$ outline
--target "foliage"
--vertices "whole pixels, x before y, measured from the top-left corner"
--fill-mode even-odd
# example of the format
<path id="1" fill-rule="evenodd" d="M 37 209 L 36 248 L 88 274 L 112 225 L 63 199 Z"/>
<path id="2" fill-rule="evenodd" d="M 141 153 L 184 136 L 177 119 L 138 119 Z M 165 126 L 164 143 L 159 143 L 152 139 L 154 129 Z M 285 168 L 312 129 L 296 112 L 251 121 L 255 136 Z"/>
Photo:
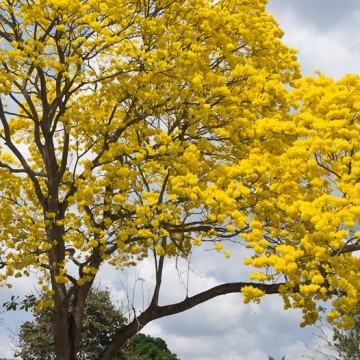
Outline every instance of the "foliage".
<path id="1" fill-rule="evenodd" d="M 35 295 L 31 294 L 29 295 L 25 295 L 24 299 L 20 299 L 20 296 L 16 296 L 12 295 L 10 300 L 7 302 L 3 303 L 3 308 L 4 306 L 7 311 L 16 311 L 17 309 L 27 311 L 34 307 L 38 301 Z"/>
<path id="2" fill-rule="evenodd" d="M 282 33 L 275 21 L 265 10 L 266 0 L 188 0 L 184 1 L 162 0 L 128 1 L 100 0 L 0 0 L 0 122 L 0 208 L 1 281 L 6 284 L 35 270 L 38 274 L 39 285 L 49 296 L 36 305 L 38 310 L 54 306 L 53 333 L 57 359 L 74 360 L 79 352 L 85 305 L 99 269 L 106 263 L 120 269 L 137 264 L 149 257 L 154 260 L 155 284 L 149 306 L 141 312 L 134 310 L 132 321 L 118 327 L 112 340 L 100 356 L 101 360 L 112 359 L 129 339 L 150 321 L 186 310 L 219 295 L 242 291 L 245 302 L 258 301 L 265 294 L 280 293 L 287 307 L 302 308 L 304 315 L 303 325 L 314 323 L 318 317 L 317 301 L 334 299 L 327 319 L 340 327 L 350 325 L 351 319 L 345 314 L 354 309 L 359 300 L 359 257 L 352 253 L 360 249 L 356 224 L 360 221 L 359 198 L 360 159 L 359 138 L 360 78 L 352 74 L 336 82 L 323 76 L 301 79 L 294 51 L 280 42 Z M 164 263 L 175 256 L 190 259 L 193 248 L 208 243 L 221 255 L 228 259 L 227 239 L 253 251 L 245 263 L 255 268 L 249 282 L 243 279 L 215 287 L 174 304 L 159 306 Z"/>
<path id="3" fill-rule="evenodd" d="M 355 360 L 360 358 L 360 329 L 359 306 L 356 314 L 348 314 L 353 319 L 354 323 L 348 330 L 339 329 L 333 326 L 334 335 L 333 336 L 333 347 L 337 352 L 339 354 L 339 358 L 345 360 Z"/>
<path id="4" fill-rule="evenodd" d="M 145 359 L 154 360 L 178 360 L 178 357 L 174 354 L 170 352 L 164 340 L 160 338 L 154 338 L 148 335 L 142 334 L 137 334 L 131 341 L 130 345 L 134 349 L 134 353 L 145 357 Z"/>

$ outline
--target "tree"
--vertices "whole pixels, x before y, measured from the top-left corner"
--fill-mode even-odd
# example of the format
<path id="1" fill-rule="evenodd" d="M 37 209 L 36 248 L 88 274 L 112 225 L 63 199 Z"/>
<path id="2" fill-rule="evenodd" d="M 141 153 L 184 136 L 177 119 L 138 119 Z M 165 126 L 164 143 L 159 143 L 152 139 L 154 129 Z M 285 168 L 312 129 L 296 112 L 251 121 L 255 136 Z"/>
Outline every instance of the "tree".
<path id="1" fill-rule="evenodd" d="M 87 360 L 97 359 L 103 350 L 111 341 L 117 328 L 126 323 L 122 311 L 111 302 L 109 289 L 92 289 L 89 293 L 84 312 L 84 317 L 82 333 L 82 338 L 79 347 L 78 359 Z M 51 308 L 47 308 L 41 311 L 33 311 L 34 317 L 34 321 L 26 321 L 20 326 L 19 339 L 15 356 L 25 360 L 48 360 L 55 359 L 55 353 L 54 340 L 52 334 L 52 327 L 54 314 Z M 123 347 L 120 354 L 115 358 L 121 360 L 141 360 L 152 359 L 177 360 L 177 356 L 170 352 L 164 340 L 159 338 L 155 338 L 141 334 L 137 334 L 130 343 Z M 11 303 L 16 306 L 19 304 L 16 299 Z"/>
<path id="2" fill-rule="evenodd" d="M 118 328 L 111 342 L 100 356 L 101 360 L 112 359 L 126 342 L 150 321 L 184 311 L 217 296 L 242 291 L 245 301 L 258 300 L 265 294 L 281 293 L 287 307 L 303 308 L 305 324 L 314 322 L 318 315 L 316 301 L 335 298 L 329 318 L 341 325 L 349 320 L 337 310 L 350 311 L 357 303 L 359 258 L 352 253 L 359 249 L 356 224 L 359 219 L 358 200 L 358 136 L 359 78 L 351 75 L 336 83 L 322 76 L 297 82 L 300 75 L 294 51 L 281 43 L 282 33 L 274 20 L 265 10 L 266 0 L 189 1 L 157 0 L 132 1 L 92 0 L 0 0 L 0 93 L 1 146 L 0 167 L 0 228 L 2 281 L 9 284 L 15 278 L 37 271 L 41 289 L 51 296 L 51 301 L 40 301 L 38 309 L 54 306 L 53 330 L 56 359 L 75 360 L 80 348 L 85 306 L 99 269 L 106 263 L 122 269 L 152 257 L 155 269 L 155 284 L 149 306 L 141 312 L 135 310 L 129 323 Z M 226 240 L 245 245 L 254 252 L 245 263 L 259 269 L 249 278 L 217 286 L 173 304 L 160 305 L 159 300 L 165 262 L 174 257 L 190 258 L 193 247 L 208 243 L 227 258 Z"/>
<path id="3" fill-rule="evenodd" d="M 339 359 L 350 360 L 357 360 L 360 356 L 360 342 L 359 344 L 360 336 L 360 327 L 359 312 L 353 317 L 354 323 L 350 329 L 346 330 L 339 329 L 333 325 L 334 336 L 333 334 L 333 347 L 339 355 Z"/>
<path id="4" fill-rule="evenodd" d="M 140 355 L 145 356 L 146 359 L 157 360 L 179 360 L 178 357 L 169 350 L 166 343 L 163 339 L 159 338 L 154 338 L 148 335 L 142 334 L 137 334 L 131 341 L 131 345 L 134 350 L 134 353 Z"/>
<path id="5" fill-rule="evenodd" d="M 359 305 L 356 306 L 356 311 L 348 314 L 353 321 L 353 325 L 347 329 L 340 329 L 333 325 L 329 325 L 329 323 L 322 318 L 318 325 L 314 337 L 313 344 L 308 346 L 315 355 L 313 358 L 320 359 L 319 358 L 339 360 L 355 360 L 360 358 L 360 330 Z"/>

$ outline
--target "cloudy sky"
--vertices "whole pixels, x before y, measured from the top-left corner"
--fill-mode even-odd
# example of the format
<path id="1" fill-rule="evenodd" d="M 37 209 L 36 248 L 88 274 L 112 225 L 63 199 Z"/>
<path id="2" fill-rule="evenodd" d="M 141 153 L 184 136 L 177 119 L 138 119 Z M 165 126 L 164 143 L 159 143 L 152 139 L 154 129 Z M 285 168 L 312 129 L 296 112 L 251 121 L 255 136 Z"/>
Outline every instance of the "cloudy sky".
<path id="1" fill-rule="evenodd" d="M 264 299 L 260 305 L 244 305 L 240 295 L 232 295 L 218 298 L 182 314 L 156 321 L 145 328 L 144 332 L 164 338 L 172 351 L 178 354 L 181 360 L 266 360 L 268 354 L 280 359 L 283 354 L 290 360 L 301 360 L 307 351 L 304 342 L 310 343 L 312 328 L 300 329 L 298 325 L 302 317 L 295 311 L 283 311 L 281 300 L 274 295 Z M 285 33 L 283 40 L 290 46 L 299 50 L 298 56 L 304 75 L 311 75 L 317 70 L 338 79 L 347 73 L 360 73 L 360 0 L 270 0 L 268 10 L 273 13 Z M 246 271 L 234 248 L 232 260 L 225 260 L 218 254 L 209 252 L 205 254 L 198 252 L 194 253 L 193 266 L 190 272 L 189 293 L 194 293 L 225 281 L 235 281 L 246 279 Z M 148 290 L 152 283 L 151 263 L 145 262 L 142 268 L 128 270 L 128 274 L 120 274 L 105 268 L 102 284 L 113 288 L 114 298 L 126 305 L 126 298 L 124 288 L 132 295 L 135 282 L 139 306 L 147 302 Z M 164 287 L 172 290 L 163 294 L 163 302 L 180 300 L 184 296 L 188 272 L 187 264 L 182 263 L 177 270 L 171 263 L 166 271 Z M 0 357 L 11 357 L 11 334 L 29 314 L 23 313 L 4 313 L 2 325 L 0 329 Z M 12 290 L 0 289 L 0 303 L 4 302 L 13 294 L 22 294 L 26 289 L 33 290 L 28 280 L 20 280 Z"/>
<path id="2" fill-rule="evenodd" d="M 359 34 L 360 26 L 360 2 L 357 0 L 269 0 L 268 10 L 273 13 L 285 33 L 283 38 L 284 42 L 298 50 L 298 58 L 303 70 L 303 75 L 312 75 L 315 70 L 319 70 L 325 74 L 335 78 L 339 78 L 348 73 L 360 73 L 360 38 Z"/>

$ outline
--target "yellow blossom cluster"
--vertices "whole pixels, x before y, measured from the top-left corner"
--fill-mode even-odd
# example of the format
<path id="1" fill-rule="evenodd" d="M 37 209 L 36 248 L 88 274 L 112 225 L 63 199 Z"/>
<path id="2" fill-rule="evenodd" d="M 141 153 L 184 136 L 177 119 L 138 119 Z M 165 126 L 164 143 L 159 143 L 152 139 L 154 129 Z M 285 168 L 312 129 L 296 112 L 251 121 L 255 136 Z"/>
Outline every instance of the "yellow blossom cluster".
<path id="1" fill-rule="evenodd" d="M 292 116 L 293 124 L 283 123 L 280 131 L 293 137 L 293 142 L 278 155 L 278 159 L 271 162 L 272 168 L 265 171 L 269 174 L 268 182 L 262 185 L 255 208 L 256 220 L 262 224 L 249 224 L 249 228 L 244 231 L 243 237 L 254 251 L 254 255 L 245 260 L 247 264 L 267 271 L 254 273 L 250 278 L 262 281 L 272 280 L 281 275 L 286 279 L 285 284 L 281 288 L 285 302 L 289 306 L 302 309 L 304 314 L 304 325 L 315 322 L 318 316 L 315 304 L 317 300 L 325 301 L 336 296 L 328 319 L 340 326 L 349 326 L 349 318 L 346 314 L 351 313 L 358 303 L 360 286 L 358 268 L 360 264 L 357 253 L 360 249 L 358 237 L 358 226 L 360 219 L 358 182 L 360 178 L 359 167 L 360 140 L 358 108 L 360 97 L 360 77 L 353 75 L 348 75 L 336 82 L 320 74 L 315 78 L 308 77 L 294 82 L 294 89 L 288 96 L 289 102 L 296 110 Z M 279 171 L 279 161 L 282 165 L 282 175 Z M 274 194 L 279 195 L 274 202 Z"/>

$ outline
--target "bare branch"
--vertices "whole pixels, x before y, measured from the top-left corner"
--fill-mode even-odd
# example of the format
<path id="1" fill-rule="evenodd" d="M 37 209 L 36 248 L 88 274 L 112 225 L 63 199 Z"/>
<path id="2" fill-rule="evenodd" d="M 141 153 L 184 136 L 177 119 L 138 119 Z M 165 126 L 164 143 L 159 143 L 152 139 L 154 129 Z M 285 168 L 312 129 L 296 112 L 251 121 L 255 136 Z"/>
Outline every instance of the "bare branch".
<path id="1" fill-rule="evenodd" d="M 193 296 L 185 298 L 184 300 L 178 303 L 162 306 L 157 306 L 156 304 L 152 303 L 147 310 L 134 319 L 132 322 L 120 329 L 116 334 L 111 344 L 104 352 L 100 358 L 100 360 L 111 360 L 120 349 L 126 340 L 130 338 L 142 329 L 147 324 L 153 320 L 183 312 L 216 297 L 232 293 L 240 293 L 241 289 L 246 286 L 251 286 L 261 290 L 266 294 L 277 294 L 282 283 L 276 284 L 266 284 L 246 282 L 237 282 L 235 283 L 228 283 L 217 286 Z"/>

